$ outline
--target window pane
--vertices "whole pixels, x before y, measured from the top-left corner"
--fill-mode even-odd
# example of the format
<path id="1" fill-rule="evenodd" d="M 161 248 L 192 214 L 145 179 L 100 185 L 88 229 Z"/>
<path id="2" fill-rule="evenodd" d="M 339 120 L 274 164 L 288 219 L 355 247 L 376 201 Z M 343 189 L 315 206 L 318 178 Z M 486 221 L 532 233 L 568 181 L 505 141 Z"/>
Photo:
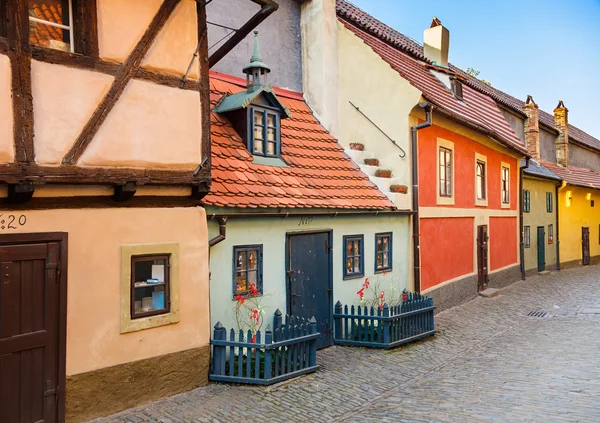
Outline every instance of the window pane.
<path id="1" fill-rule="evenodd" d="M 360 254 L 359 245 L 359 241 L 354 241 L 354 254 L 355 256 L 359 256 Z"/>
<path id="2" fill-rule="evenodd" d="M 346 267 L 347 273 L 352 273 L 352 259 L 350 258 L 348 258 L 346 263 Z"/>
<path id="3" fill-rule="evenodd" d="M 256 270 L 254 271 L 250 271 L 247 273 L 248 279 L 248 285 L 252 284 L 257 285 L 258 280 L 257 276 L 257 272 Z"/>
<path id="4" fill-rule="evenodd" d="M 246 278 L 246 272 L 237 272 L 236 277 L 236 293 L 243 293 L 247 291 Z"/>
<path id="5" fill-rule="evenodd" d="M 273 141 L 273 143 L 276 139 L 275 137 L 276 135 L 275 128 L 268 128 L 267 131 L 267 140 L 269 141 Z"/>
<path id="6" fill-rule="evenodd" d="M 131 317 L 134 318 L 139 314 L 160 310 L 168 311 L 166 294 L 168 289 L 168 260 L 164 258 L 149 257 L 147 258 L 139 257 L 132 257 L 131 266 L 132 264 L 131 272 L 133 288 L 132 297 L 133 312 Z"/>
<path id="7" fill-rule="evenodd" d="M 263 138 L 263 127 L 259 125 L 255 125 L 254 130 L 254 139 L 256 140 L 260 139 L 261 141 Z"/>
<path id="8" fill-rule="evenodd" d="M 273 142 L 267 142 L 267 154 L 271 155 L 275 155 L 276 153 L 276 144 Z"/>
<path id="9" fill-rule="evenodd" d="M 267 126 L 271 127 L 275 127 L 275 117 L 276 116 L 268 114 L 270 115 L 267 115 Z"/>
<path id="10" fill-rule="evenodd" d="M 254 152 L 263 154 L 264 152 L 263 141 L 261 140 L 254 140 Z"/>
<path id="11" fill-rule="evenodd" d="M 389 267 L 389 254 L 390 253 L 387 252 L 383 253 L 383 267 Z"/>
<path id="12" fill-rule="evenodd" d="M 257 111 L 255 111 L 254 114 L 254 124 L 257 125 L 263 125 L 263 112 Z"/>
<path id="13" fill-rule="evenodd" d="M 389 237 L 385 236 L 387 237 L 383 237 L 383 250 L 385 251 L 389 251 Z"/>
<path id="14" fill-rule="evenodd" d="M 239 270 L 246 270 L 246 263 L 247 255 L 246 251 L 241 251 L 237 253 L 236 268 Z"/>
<path id="15" fill-rule="evenodd" d="M 377 256 L 377 268 L 382 268 L 383 266 L 383 253 L 378 253 Z"/>
<path id="16" fill-rule="evenodd" d="M 248 268 L 249 270 L 253 270 L 257 269 L 257 251 L 255 250 L 251 250 L 253 251 L 248 252 Z"/>
<path id="17" fill-rule="evenodd" d="M 30 26 L 30 43 L 33 45 L 37 45 L 54 49 L 68 52 L 71 50 L 70 43 L 70 37 L 69 30 L 67 30 L 36 22 L 30 21 L 29 28 Z"/>
<path id="18" fill-rule="evenodd" d="M 29 0 L 29 14 L 30 18 L 44 21 L 50 23 L 36 22 L 30 19 L 30 43 L 59 50 L 68 51 L 72 50 L 70 44 L 71 40 L 69 16 L 69 0 L 46 0 L 42 3 L 33 0 Z M 65 28 L 58 27 L 50 24 L 55 24 L 64 26 Z"/>
<path id="19" fill-rule="evenodd" d="M 354 258 L 354 273 L 359 273 L 360 271 L 360 259 L 358 258 Z"/>

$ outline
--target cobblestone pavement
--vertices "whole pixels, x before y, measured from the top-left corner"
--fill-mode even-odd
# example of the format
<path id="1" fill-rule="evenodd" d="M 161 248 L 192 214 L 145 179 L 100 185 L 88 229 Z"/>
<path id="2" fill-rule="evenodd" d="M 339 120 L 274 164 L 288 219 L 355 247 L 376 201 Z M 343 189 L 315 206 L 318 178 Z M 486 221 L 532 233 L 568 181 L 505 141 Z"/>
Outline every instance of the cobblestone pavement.
<path id="1" fill-rule="evenodd" d="M 600 422 L 600 314 L 591 313 L 600 309 L 600 266 L 589 266 L 533 277 L 505 288 L 499 297 L 478 298 L 464 305 L 442 312 L 436 316 L 436 334 L 434 338 L 388 352 L 354 348 L 331 347 L 319 353 L 320 370 L 315 374 L 268 388 L 262 388 L 214 384 L 99 420 L 94 423 L 123 422 L 396 422 L 404 421 L 475 422 L 491 421 L 508 422 Z M 532 310 L 546 311 L 550 314 L 544 318 L 526 316 Z"/>

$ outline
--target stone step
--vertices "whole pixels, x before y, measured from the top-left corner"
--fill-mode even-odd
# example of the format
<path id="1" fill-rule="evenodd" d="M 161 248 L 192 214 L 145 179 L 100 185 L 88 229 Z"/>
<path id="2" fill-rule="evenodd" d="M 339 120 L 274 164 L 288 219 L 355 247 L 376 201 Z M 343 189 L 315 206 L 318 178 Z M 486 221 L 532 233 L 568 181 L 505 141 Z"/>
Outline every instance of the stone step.
<path id="1" fill-rule="evenodd" d="M 397 184 L 402 184 L 401 180 L 397 178 L 384 178 L 372 176 L 370 178 L 372 182 L 376 184 L 379 190 L 385 193 L 386 192 L 390 192 L 390 185 Z"/>
<path id="2" fill-rule="evenodd" d="M 410 196 L 407 194 L 397 193 L 388 191 L 383 193 L 388 197 L 388 199 L 394 203 L 399 210 L 411 210 L 412 205 L 410 200 Z"/>
<path id="3" fill-rule="evenodd" d="M 367 158 L 375 158 L 373 152 L 363 151 L 354 150 L 350 149 L 345 149 L 344 151 L 356 164 L 360 165 L 364 165 L 364 159 Z"/>
<path id="4" fill-rule="evenodd" d="M 483 297 L 489 298 L 494 297 L 500 294 L 500 289 L 492 288 L 488 288 L 483 291 L 479 292 L 479 295 Z"/>
<path id="5" fill-rule="evenodd" d="M 360 163 L 358 164 L 362 172 L 369 176 L 369 177 L 373 177 L 375 173 L 375 171 L 379 168 L 376 166 L 372 166 L 361 164 Z"/>

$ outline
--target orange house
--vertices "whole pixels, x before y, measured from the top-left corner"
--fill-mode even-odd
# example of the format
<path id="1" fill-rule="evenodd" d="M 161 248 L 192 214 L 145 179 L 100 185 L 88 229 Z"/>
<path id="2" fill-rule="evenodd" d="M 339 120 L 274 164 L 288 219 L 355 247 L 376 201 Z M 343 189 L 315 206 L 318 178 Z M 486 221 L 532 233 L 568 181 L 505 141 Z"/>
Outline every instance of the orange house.
<path id="1" fill-rule="evenodd" d="M 375 60 L 382 60 L 402 77 L 386 79 L 388 86 L 380 86 L 380 94 L 384 99 L 393 83 L 395 88 L 409 85 L 418 90 L 421 96 L 417 103 L 407 95 L 403 106 L 409 113 L 406 132 L 389 132 L 401 144 L 410 146 L 410 161 L 401 162 L 401 166 L 412 166 L 412 210 L 416 212 L 413 221 L 413 277 L 415 290 L 433 296 L 438 311 L 467 301 L 489 287 L 503 287 L 519 278 L 520 221 L 519 214 L 521 158 L 528 155 L 524 144 L 514 132 L 492 98 L 468 86 L 463 75 L 448 62 L 450 33 L 436 17 L 425 32 L 423 46 L 403 35 L 346 1 L 337 0 L 338 36 L 350 46 L 340 52 L 352 52 L 352 58 L 364 50 L 363 43 L 372 50 L 363 56 Z M 389 69 L 381 68 L 382 75 Z M 407 88 L 403 92 L 413 92 Z"/>

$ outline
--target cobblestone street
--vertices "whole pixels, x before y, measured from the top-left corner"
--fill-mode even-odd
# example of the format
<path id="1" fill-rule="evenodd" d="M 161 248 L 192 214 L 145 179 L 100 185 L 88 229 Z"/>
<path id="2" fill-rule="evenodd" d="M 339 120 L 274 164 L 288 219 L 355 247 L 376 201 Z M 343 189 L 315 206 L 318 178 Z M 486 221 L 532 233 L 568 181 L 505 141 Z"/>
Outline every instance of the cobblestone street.
<path id="1" fill-rule="evenodd" d="M 464 305 L 436 315 L 436 337 L 388 352 L 353 348 L 332 347 L 319 352 L 320 371 L 304 378 L 268 388 L 258 388 L 215 384 L 95 421 L 96 423 L 119 422 L 390 422 L 406 421 L 477 422 L 483 421 L 600 422 L 600 266 L 590 266 L 529 278 L 505 288 L 499 296 L 490 299 L 478 298 Z M 550 313 L 545 317 L 528 317 L 529 311 L 544 311 Z"/>

